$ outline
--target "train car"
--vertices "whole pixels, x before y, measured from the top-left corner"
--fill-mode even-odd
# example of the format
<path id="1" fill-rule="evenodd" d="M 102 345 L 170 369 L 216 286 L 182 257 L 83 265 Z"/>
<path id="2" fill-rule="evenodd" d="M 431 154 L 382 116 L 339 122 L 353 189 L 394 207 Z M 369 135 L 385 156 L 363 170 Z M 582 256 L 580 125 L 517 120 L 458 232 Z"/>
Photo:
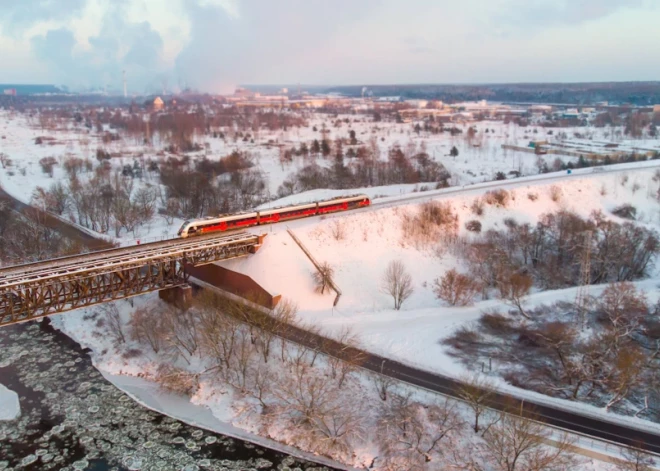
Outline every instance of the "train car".
<path id="1" fill-rule="evenodd" d="M 225 231 L 235 229 L 240 229 L 252 226 L 258 225 L 257 216 L 256 212 L 248 213 L 213 218 L 212 217 L 184 222 L 178 232 L 178 236 L 184 238 L 191 236 L 197 236 L 212 232 Z"/>
<path id="2" fill-rule="evenodd" d="M 247 213 L 216 217 L 212 217 L 184 222 L 177 234 L 181 239 L 213 232 L 220 232 L 296 219 L 365 207 L 371 204 L 369 197 L 365 195 L 356 195 L 347 197 L 335 198 L 318 202 L 270 209 Z"/>

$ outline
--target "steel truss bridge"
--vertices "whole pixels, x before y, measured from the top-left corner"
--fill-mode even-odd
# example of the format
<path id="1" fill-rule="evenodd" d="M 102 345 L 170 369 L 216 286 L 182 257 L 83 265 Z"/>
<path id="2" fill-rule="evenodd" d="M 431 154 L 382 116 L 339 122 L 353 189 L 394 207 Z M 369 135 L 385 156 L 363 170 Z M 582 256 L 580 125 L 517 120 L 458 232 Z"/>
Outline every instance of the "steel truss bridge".
<path id="1" fill-rule="evenodd" d="M 176 239 L 102 251 L 16 266 L 0 268 L 0 326 L 22 322 L 83 307 L 134 296 L 149 292 L 185 285 L 188 279 L 186 265 L 197 266 L 248 255 L 257 251 L 263 241 L 263 237 L 241 232 L 228 235 L 212 235 L 183 239 Z"/>

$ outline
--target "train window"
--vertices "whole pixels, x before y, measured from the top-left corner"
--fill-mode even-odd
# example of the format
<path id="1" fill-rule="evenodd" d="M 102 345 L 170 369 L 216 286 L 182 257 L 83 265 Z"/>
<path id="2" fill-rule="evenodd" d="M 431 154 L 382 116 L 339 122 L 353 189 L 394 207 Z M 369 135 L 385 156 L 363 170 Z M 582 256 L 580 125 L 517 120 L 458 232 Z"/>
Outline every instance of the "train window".
<path id="1" fill-rule="evenodd" d="M 185 221 L 178 230 L 177 235 L 181 235 L 184 229 L 189 223 L 189 221 Z"/>

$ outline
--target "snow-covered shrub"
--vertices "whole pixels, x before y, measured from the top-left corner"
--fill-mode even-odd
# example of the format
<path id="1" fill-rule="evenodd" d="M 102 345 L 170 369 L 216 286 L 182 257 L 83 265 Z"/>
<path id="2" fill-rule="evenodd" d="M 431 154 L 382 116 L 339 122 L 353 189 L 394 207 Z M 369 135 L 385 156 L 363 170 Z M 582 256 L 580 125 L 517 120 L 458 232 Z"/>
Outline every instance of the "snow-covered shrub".
<path id="1" fill-rule="evenodd" d="M 466 230 L 470 231 L 471 232 L 480 233 L 482 228 L 482 223 L 476 220 L 469 220 L 465 225 Z"/>
<path id="2" fill-rule="evenodd" d="M 501 189 L 497 189 L 488 191 L 484 196 L 486 203 L 494 206 L 506 208 L 511 200 L 511 195 L 507 190 Z"/>
<path id="3" fill-rule="evenodd" d="M 482 216 L 484 214 L 485 204 L 485 203 L 483 198 L 476 198 L 473 202 L 471 206 L 471 209 L 472 213 L 478 216 Z"/>
<path id="4" fill-rule="evenodd" d="M 52 178 L 53 177 L 54 167 L 57 163 L 56 157 L 48 156 L 40 159 L 39 163 L 44 174 L 45 174 Z"/>
<path id="5" fill-rule="evenodd" d="M 459 273 L 454 269 L 447 272 L 443 277 L 435 280 L 433 290 L 437 297 L 452 306 L 466 306 L 472 304 L 474 298 L 481 288 L 478 283 L 473 280 L 470 276 Z"/>
<path id="6" fill-rule="evenodd" d="M 434 201 L 430 201 L 421 205 L 419 211 L 415 214 L 411 214 L 407 212 L 403 214 L 402 229 L 404 240 L 418 246 L 424 246 L 437 241 L 447 242 L 454 241 L 458 234 L 458 217 L 450 203 L 446 203 Z"/>
<path id="7" fill-rule="evenodd" d="M 617 216 L 624 219 L 635 220 L 637 213 L 637 209 L 629 203 L 624 204 L 619 206 L 613 209 L 612 213 Z"/>
<path id="8" fill-rule="evenodd" d="M 166 363 L 159 366 L 156 375 L 155 380 L 161 387 L 167 391 L 177 394 L 190 396 L 195 393 L 199 386 L 198 382 L 197 375 L 191 373 Z"/>
<path id="9" fill-rule="evenodd" d="M 562 199 L 563 193 L 560 187 L 556 185 L 552 185 L 549 190 L 551 200 L 554 202 L 558 202 Z"/>

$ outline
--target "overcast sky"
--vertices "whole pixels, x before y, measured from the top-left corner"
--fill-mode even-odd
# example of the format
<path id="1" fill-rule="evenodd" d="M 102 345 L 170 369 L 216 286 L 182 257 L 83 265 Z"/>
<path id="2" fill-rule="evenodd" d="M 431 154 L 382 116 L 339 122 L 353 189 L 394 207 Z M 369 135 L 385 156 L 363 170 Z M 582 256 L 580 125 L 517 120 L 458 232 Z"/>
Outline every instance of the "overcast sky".
<path id="1" fill-rule="evenodd" d="M 49 83 L 69 85 L 73 88 L 106 86 L 120 90 L 122 69 L 127 71 L 129 92 L 138 93 L 160 89 L 166 81 L 170 90 L 187 85 L 202 91 L 228 92 L 237 84 L 345 84 L 591 81 L 660 80 L 660 0 L 0 0 L 0 83 Z"/>

